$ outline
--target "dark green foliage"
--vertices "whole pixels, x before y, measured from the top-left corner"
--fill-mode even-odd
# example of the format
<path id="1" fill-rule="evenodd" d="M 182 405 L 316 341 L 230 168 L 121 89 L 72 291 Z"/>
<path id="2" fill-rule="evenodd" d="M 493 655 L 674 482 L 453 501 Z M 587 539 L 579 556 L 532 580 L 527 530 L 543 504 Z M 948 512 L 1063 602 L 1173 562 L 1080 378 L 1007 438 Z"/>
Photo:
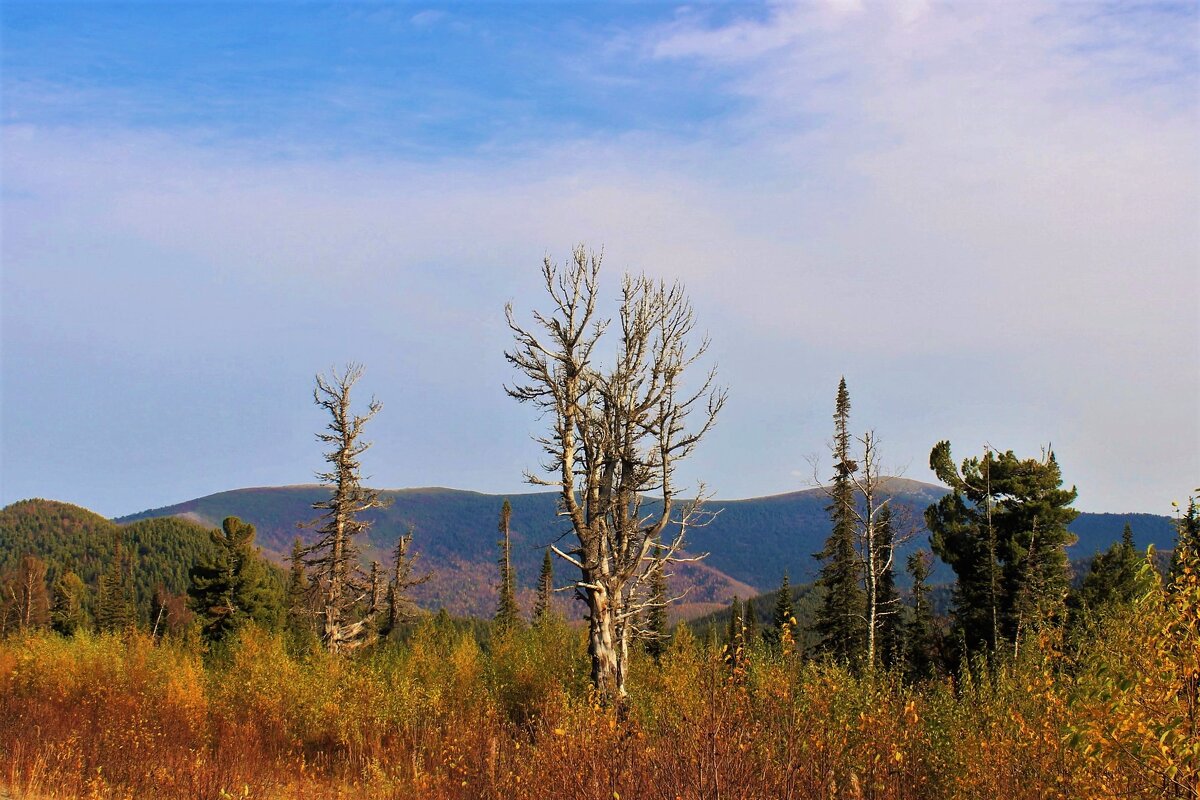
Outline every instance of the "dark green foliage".
<path id="1" fill-rule="evenodd" d="M 296 537 L 289 560 L 289 567 L 286 588 L 286 627 L 293 640 L 315 636 L 315 614 L 312 589 L 303 559 L 303 543 L 300 537 Z"/>
<path id="2" fill-rule="evenodd" d="M 224 519 L 221 531 L 213 531 L 210 536 L 217 547 L 217 556 L 197 563 L 191 571 L 191 580 L 188 592 L 192 607 L 198 616 L 203 634 L 210 641 L 220 641 L 246 623 L 253 621 L 268 627 L 275 625 L 281 603 L 254 546 L 255 527 L 234 517 Z"/>
<path id="3" fill-rule="evenodd" d="M 969 651 L 993 651 L 1002 643 L 1016 643 L 1027 633 L 1060 616 L 1069 581 L 1066 546 L 1075 541 L 1067 526 L 1078 514 L 1070 505 L 1076 497 L 1075 489 L 1063 490 L 1060 470 L 1052 452 L 1040 459 L 1019 459 L 1010 451 L 1000 454 L 988 449 L 982 457 L 963 460 L 960 472 L 952 461 L 949 443 L 944 441 L 932 448 L 929 466 L 953 491 L 927 509 L 925 516 L 935 554 L 951 566 L 957 576 L 954 614 L 957 632 Z"/>
<path id="4" fill-rule="evenodd" d="M 104 574 L 100 577 L 97 595 L 97 607 L 95 617 L 98 630 L 105 632 L 114 632 L 126 630 L 136 624 L 136 610 L 134 604 L 133 582 L 131 575 L 132 565 L 123 548 L 118 541 L 114 556 Z"/>
<path id="5" fill-rule="evenodd" d="M 660 539 L 655 541 L 656 555 L 649 578 L 650 605 L 647 610 L 644 631 L 644 639 L 646 651 L 658 664 L 670 645 L 670 634 L 667 629 L 667 615 L 668 585 Z"/>
<path id="6" fill-rule="evenodd" d="M 855 492 L 851 477 L 858 467 L 850 455 L 850 436 L 848 424 L 851 405 L 844 376 L 839 383 L 834 413 L 835 429 L 833 448 L 835 472 L 829 492 L 830 503 L 827 508 L 832 528 L 823 550 L 815 556 L 823 563 L 816 582 L 823 592 L 823 604 L 816 622 L 815 629 L 820 638 L 820 650 L 843 662 L 852 662 L 860 657 L 864 648 L 864 594 L 860 585 L 862 568 L 855 546 Z"/>
<path id="7" fill-rule="evenodd" d="M 1182 568 L 1177 555 L 1186 548 L 1194 552 L 1200 552 L 1200 508 L 1197 504 L 1197 498 L 1193 496 L 1188 498 L 1188 503 L 1183 515 L 1176 520 L 1177 534 L 1177 543 L 1175 547 L 1170 571 L 1172 576 L 1178 576 Z"/>
<path id="8" fill-rule="evenodd" d="M 876 545 L 879 561 L 885 566 L 880 574 L 877 589 L 876 605 L 878 625 L 876 646 L 879 663 L 889 669 L 902 658 L 902 606 L 896 586 L 894 543 L 894 530 L 892 510 L 890 504 L 881 508 L 875 530 Z"/>
<path id="9" fill-rule="evenodd" d="M 935 626 L 927 581 L 930 573 L 931 555 L 922 549 L 908 555 L 906 566 L 912 582 L 912 595 L 913 603 L 910 616 L 904 632 L 905 654 L 909 679 L 922 680 L 933 676 L 937 653 L 937 630 Z"/>
<path id="10" fill-rule="evenodd" d="M 68 571 L 73 572 L 92 590 L 87 608 L 90 612 L 99 601 L 100 578 L 111 569 L 119 545 L 127 562 L 125 567 L 130 583 L 134 621 L 147 628 L 152 622 L 152 602 L 155 590 L 159 585 L 175 595 L 187 590 L 189 569 L 199 559 L 216 553 L 208 529 L 184 519 L 173 517 L 146 519 L 121 526 L 80 507 L 53 501 L 35 499 L 18 502 L 0 510 L 0 572 L 16 566 L 21 556 L 29 552 L 47 563 L 47 582 L 52 586 Z"/>
<path id="11" fill-rule="evenodd" d="M 782 634 L 785 628 L 791 629 L 794 635 L 796 624 L 794 607 L 792 601 L 792 592 L 788 575 L 785 571 L 780 587 L 775 594 L 775 603 L 770 614 L 771 626 L 763 630 L 763 637 L 766 643 L 773 651 L 777 651 L 783 641 Z"/>
<path id="12" fill-rule="evenodd" d="M 520 611 L 516 599 L 515 576 L 511 560 L 510 524 L 513 509 L 506 498 L 501 507 L 498 529 L 502 536 L 498 543 L 501 552 L 498 561 L 500 583 L 498 591 L 498 605 L 494 619 L 499 629 L 508 630 L 517 627 L 520 622 Z"/>
<path id="13" fill-rule="evenodd" d="M 731 650 L 743 643 L 744 633 L 744 628 L 743 607 L 740 598 L 735 596 L 731 601 L 729 608 L 729 619 L 726 634 L 726 641 L 729 645 Z"/>
<path id="14" fill-rule="evenodd" d="M 90 629 L 91 625 L 91 617 L 88 611 L 89 600 L 87 587 L 79 576 L 69 570 L 54 582 L 51 616 L 51 623 L 54 630 L 65 635 L 73 635 L 77 632 Z"/>
<path id="15" fill-rule="evenodd" d="M 744 638 L 745 642 L 748 647 L 752 647 L 756 645 L 760 638 L 761 633 L 759 623 L 753 602 L 747 602 L 744 608 L 743 616 Z"/>
<path id="16" fill-rule="evenodd" d="M 554 590 L 553 563 L 550 549 L 546 547 L 537 584 L 533 614 L 533 621 L 535 625 L 540 625 L 554 616 L 552 599 Z"/>
<path id="17" fill-rule="evenodd" d="M 1132 528 L 1126 523 L 1121 541 L 1114 544 L 1105 552 L 1097 555 L 1093 560 L 1077 592 L 1071 598 L 1073 608 L 1084 616 L 1098 616 L 1115 607 L 1129 606 L 1139 596 L 1149 589 L 1149 585 L 1142 571 L 1145 561 L 1134 548 Z"/>

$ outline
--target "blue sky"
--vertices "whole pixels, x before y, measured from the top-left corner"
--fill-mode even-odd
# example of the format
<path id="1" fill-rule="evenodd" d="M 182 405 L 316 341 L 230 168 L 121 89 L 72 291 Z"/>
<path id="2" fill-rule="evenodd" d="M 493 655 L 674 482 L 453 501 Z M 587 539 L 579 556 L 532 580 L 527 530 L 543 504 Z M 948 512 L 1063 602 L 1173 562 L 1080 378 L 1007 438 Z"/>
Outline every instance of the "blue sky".
<path id="1" fill-rule="evenodd" d="M 837 2 L 816 3 L 126 4 L 5 3 L 0 9 L 2 114 L 0 502 L 45 495 L 117 515 L 239 486 L 308 482 L 319 465 L 312 374 L 354 358 L 368 366 L 361 387 L 384 402 L 365 464 L 379 486 L 443 485 L 497 492 L 522 491 L 521 471 L 536 466 L 538 420 L 504 396 L 505 301 L 526 312 L 540 305 L 536 271 L 544 254 L 563 259 L 577 240 L 605 248 L 610 298 L 624 269 L 686 281 L 731 398 L 722 422 L 686 469 L 728 499 L 805 488 L 828 439 L 834 387 L 846 374 L 858 429 L 874 428 L 893 467 L 924 480 L 929 447 L 946 437 L 963 457 L 990 445 L 1032 455 L 1051 442 L 1084 510 L 1168 512 L 1200 479 L 1200 203 L 1198 21 L 1196 4 Z"/>

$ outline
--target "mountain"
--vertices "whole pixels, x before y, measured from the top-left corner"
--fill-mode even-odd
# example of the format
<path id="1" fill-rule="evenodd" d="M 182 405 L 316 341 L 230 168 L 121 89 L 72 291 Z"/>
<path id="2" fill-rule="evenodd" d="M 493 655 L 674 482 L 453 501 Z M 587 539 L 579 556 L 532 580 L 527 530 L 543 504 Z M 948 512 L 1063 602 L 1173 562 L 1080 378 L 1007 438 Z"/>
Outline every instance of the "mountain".
<path id="1" fill-rule="evenodd" d="M 111 565 L 119 543 L 133 564 L 134 599 L 139 616 L 148 620 L 154 590 L 160 585 L 175 595 L 187 590 L 189 569 L 198 559 L 215 555 L 215 546 L 206 527 L 184 518 L 174 517 L 151 517 L 123 526 L 85 509 L 65 503 L 31 498 L 0 509 L 0 574 L 15 567 L 22 555 L 31 554 L 46 562 L 48 583 L 52 586 L 62 572 L 73 571 L 87 584 L 94 588 L 100 576 Z"/>
<path id="2" fill-rule="evenodd" d="M 815 489 L 768 497 L 711 502 L 708 509 L 720 512 L 707 526 L 689 530 L 689 552 L 710 554 L 701 564 L 681 565 L 676 588 L 693 585 L 683 615 L 692 616 L 711 611 L 734 595 L 745 598 L 776 587 L 785 569 L 796 585 L 812 580 L 818 565 L 811 555 L 821 549 L 829 530 L 824 492 Z M 504 496 L 441 488 L 383 490 L 390 507 L 366 515 L 373 523 L 363 547 L 365 557 L 387 562 L 396 538 L 411 526 L 414 530 L 414 549 L 425 569 L 434 570 L 435 578 L 420 590 L 419 601 L 429 609 L 445 605 L 451 612 L 487 615 L 495 608 L 497 520 Z M 268 556 L 281 563 L 296 536 L 307 534 L 296 526 L 315 518 L 312 503 L 325 498 L 328 491 L 317 485 L 242 489 L 224 492 L 117 519 L 122 525 L 153 518 L 179 517 L 212 527 L 231 514 L 257 525 L 259 542 Z M 568 525 L 556 515 L 556 498 L 552 492 L 508 495 L 512 508 L 512 555 L 523 603 L 528 606 L 545 547 L 567 534 Z M 1152 543 L 1159 548 L 1171 547 L 1176 533 L 1169 517 L 1146 514 L 1082 514 L 1070 527 L 1080 539 L 1070 550 L 1071 558 L 1087 558 L 1120 538 L 1125 521 L 1131 522 L 1139 548 Z M 924 508 L 947 492 L 943 487 L 894 477 L 887 484 L 901 520 L 907 520 L 916 533 L 908 547 L 929 546 L 922 522 Z M 954 577 L 947 567 L 939 564 L 934 581 L 950 581 Z M 555 566 L 560 586 L 568 566 L 557 560 Z"/>

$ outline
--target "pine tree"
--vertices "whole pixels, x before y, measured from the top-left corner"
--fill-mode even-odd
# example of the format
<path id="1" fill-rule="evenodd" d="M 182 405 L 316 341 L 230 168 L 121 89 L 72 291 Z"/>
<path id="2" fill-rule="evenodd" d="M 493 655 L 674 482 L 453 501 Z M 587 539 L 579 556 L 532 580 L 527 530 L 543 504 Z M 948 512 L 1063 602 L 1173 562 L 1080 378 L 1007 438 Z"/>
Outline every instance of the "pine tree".
<path id="1" fill-rule="evenodd" d="M 51 613 L 51 622 L 53 629 L 64 635 L 73 635 L 79 631 L 88 629 L 90 625 L 90 618 L 87 611 L 87 600 L 88 590 L 81 578 L 74 571 L 66 571 L 55 582 L 53 592 L 53 605 Z"/>
<path id="2" fill-rule="evenodd" d="M 913 606 L 905 634 L 907 669 L 910 679 L 920 680 L 932 677 L 936 648 L 936 632 L 929 596 L 928 581 L 931 557 L 926 551 L 914 551 L 908 556 L 906 566 L 912 581 Z"/>
<path id="3" fill-rule="evenodd" d="M 204 637 L 210 641 L 219 641 L 251 620 L 267 624 L 273 608 L 267 574 L 254 545 L 255 527 L 235 517 L 227 517 L 220 528 L 209 535 L 217 548 L 215 558 L 203 560 L 191 569 L 188 593 L 192 607 L 198 616 Z"/>
<path id="4" fill-rule="evenodd" d="M 656 556 L 649 577 L 650 602 L 647 610 L 644 637 L 646 651 L 658 664 L 670 645 L 670 635 L 667 629 L 667 618 L 668 586 L 665 560 L 662 554 L 660 538 L 656 543 Z"/>
<path id="5" fill-rule="evenodd" d="M 501 552 L 498 561 L 500 579 L 498 607 L 495 616 L 497 627 L 502 630 L 509 630 L 519 626 L 520 614 L 516 598 L 515 575 L 511 560 L 510 524 L 512 511 L 509 501 L 505 499 L 502 505 L 498 527 L 502 537 L 498 543 Z"/>
<path id="6" fill-rule="evenodd" d="M 533 612 L 533 623 L 540 626 L 552 618 L 554 614 L 552 601 L 554 589 L 553 562 L 550 549 L 546 548 L 544 557 L 536 588 L 536 594 Z"/>
<path id="7" fill-rule="evenodd" d="M 902 636 L 901 602 L 896 586 L 893 552 L 894 542 L 894 531 L 891 505 L 886 505 L 880 511 L 875 532 L 876 541 L 875 546 L 882 568 L 877 586 L 876 609 L 875 619 L 878 625 L 877 638 L 877 652 L 880 663 L 889 669 L 903 655 L 900 651 Z"/>
<path id="8" fill-rule="evenodd" d="M 111 632 L 122 631 L 134 625 L 136 619 L 133 598 L 133 591 L 130 562 L 126 557 L 122 543 L 118 541 L 116 545 L 113 559 L 109 567 L 99 580 L 96 616 L 96 625 L 101 632 Z"/>
<path id="9" fill-rule="evenodd" d="M 816 619 L 815 630 L 820 638 L 820 648 L 839 661 L 852 662 L 861 655 L 864 638 L 864 595 L 860 586 L 861 562 L 855 549 L 856 528 L 854 515 L 855 493 L 851 476 L 858 468 L 850 453 L 849 413 L 851 405 L 844 376 L 840 381 L 835 404 L 835 433 L 833 448 L 835 473 L 829 493 L 831 502 L 828 507 L 832 528 L 823 551 L 815 556 L 823 562 L 816 583 L 823 591 L 823 602 Z"/>
<path id="10" fill-rule="evenodd" d="M 1061 489 L 1062 476 L 1053 451 L 1038 459 L 1019 459 L 1010 451 L 1000 454 L 988 448 L 983 457 L 966 459 L 959 470 L 953 463 L 948 442 L 939 442 L 930 454 L 930 467 L 953 491 L 927 509 L 925 515 L 935 553 L 953 568 L 957 576 L 954 614 L 957 631 L 969 651 L 993 651 L 1002 644 L 1010 644 L 1016 653 L 1026 635 L 1061 618 L 1069 582 L 1066 547 L 1076 539 L 1066 527 L 1079 513 L 1070 507 L 1076 496 L 1075 489 Z"/>

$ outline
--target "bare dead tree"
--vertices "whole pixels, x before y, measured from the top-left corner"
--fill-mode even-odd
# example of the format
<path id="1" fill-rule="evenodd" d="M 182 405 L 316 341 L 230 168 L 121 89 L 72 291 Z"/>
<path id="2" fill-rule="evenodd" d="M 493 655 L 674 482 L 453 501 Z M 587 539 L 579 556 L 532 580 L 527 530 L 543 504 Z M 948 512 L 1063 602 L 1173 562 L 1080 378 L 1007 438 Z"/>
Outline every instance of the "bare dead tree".
<path id="1" fill-rule="evenodd" d="M 411 527 L 398 540 L 394 552 L 393 572 L 387 587 L 387 633 L 392 636 L 400 627 L 400 625 L 414 616 L 416 612 L 416 606 L 411 597 L 411 590 L 427 582 L 434 576 L 431 572 L 418 577 L 415 573 L 416 555 L 411 552 L 413 532 Z"/>
<path id="2" fill-rule="evenodd" d="M 689 527 L 705 523 L 703 486 L 692 501 L 679 502 L 674 477 L 678 462 L 690 454 L 713 425 L 727 393 L 714 385 L 715 371 L 708 371 L 693 392 L 683 387 L 684 373 L 707 351 L 706 338 L 693 345 L 694 313 L 681 285 L 656 282 L 644 276 L 623 278 L 614 364 L 606 369 L 596 363 L 597 348 L 611 325 L 597 316 L 597 288 L 602 256 L 580 245 L 574 249 L 571 262 L 561 269 L 547 257 L 541 271 L 552 309 L 547 313 L 533 312 L 534 326 L 526 327 L 516 321 L 510 303 L 505 313 L 516 342 L 505 358 L 519 372 L 521 382 L 505 389 L 512 398 L 533 404 L 549 418 L 550 433 L 538 438 L 547 457 L 541 467 L 552 479 L 526 473 L 530 483 L 558 488 L 561 514 L 569 521 L 576 542 L 569 548 L 552 547 L 556 554 L 580 570 L 580 579 L 571 585 L 588 607 L 591 678 L 603 701 L 623 702 L 630 640 L 652 594 L 643 590 L 655 568 L 655 540 L 671 527 L 658 552 L 663 564 L 698 558 L 683 555 L 682 546 Z"/>
<path id="3" fill-rule="evenodd" d="M 311 568 L 322 642 L 331 653 L 355 648 L 369 641 L 373 634 L 372 623 L 379 607 L 380 584 L 377 565 L 369 576 L 360 565 L 356 538 L 369 528 L 370 523 L 360 517 L 366 511 L 387 506 L 376 491 L 362 486 L 360 457 L 371 445 L 361 438 L 363 426 L 383 407 L 372 397 L 365 416 L 355 415 L 351 409 L 351 389 L 363 373 L 362 365 L 351 363 L 340 373 L 332 369 L 329 376 L 317 375 L 313 402 L 330 413 L 331 419 L 325 430 L 317 434 L 317 439 L 331 448 L 323 457 L 330 466 L 328 471 L 317 473 L 318 479 L 332 490 L 330 499 L 313 503 L 313 508 L 326 512 L 309 524 L 317 527 L 318 540 L 299 551 L 306 566 Z"/>

